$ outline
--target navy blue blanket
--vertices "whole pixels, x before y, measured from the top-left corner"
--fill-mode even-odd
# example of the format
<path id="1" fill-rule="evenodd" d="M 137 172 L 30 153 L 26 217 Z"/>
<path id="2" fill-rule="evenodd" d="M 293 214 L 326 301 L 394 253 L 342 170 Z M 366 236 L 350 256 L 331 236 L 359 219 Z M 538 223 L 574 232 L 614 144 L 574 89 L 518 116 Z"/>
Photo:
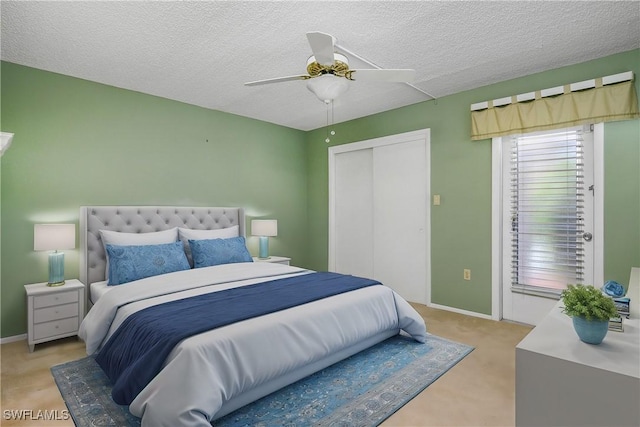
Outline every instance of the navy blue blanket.
<path id="1" fill-rule="evenodd" d="M 109 339 L 95 359 L 113 383 L 112 396 L 115 402 L 122 405 L 128 405 L 160 371 L 165 360 L 176 344 L 188 337 L 239 321 L 263 315 L 379 283 L 369 279 L 326 272 L 314 273 L 250 285 L 169 302 L 141 310 L 129 316 Z"/>

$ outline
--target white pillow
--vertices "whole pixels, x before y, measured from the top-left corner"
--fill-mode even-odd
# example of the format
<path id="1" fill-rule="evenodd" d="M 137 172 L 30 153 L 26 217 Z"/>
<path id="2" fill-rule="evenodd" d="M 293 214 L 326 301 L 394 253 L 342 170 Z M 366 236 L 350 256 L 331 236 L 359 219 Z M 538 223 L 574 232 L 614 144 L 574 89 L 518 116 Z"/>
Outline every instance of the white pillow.
<path id="1" fill-rule="evenodd" d="M 178 228 L 179 236 L 180 240 L 182 241 L 187 258 L 191 267 L 193 267 L 193 263 L 191 251 L 188 240 L 220 239 L 239 237 L 239 225 L 225 228 L 207 230 L 201 229 L 196 229 Z"/>
<path id="2" fill-rule="evenodd" d="M 219 239 L 230 238 L 239 236 L 239 225 L 234 226 L 225 228 L 217 229 L 206 230 L 196 229 L 178 228 L 179 235 L 181 240 L 192 240 L 215 239 Z"/>
<path id="3" fill-rule="evenodd" d="M 163 244 L 176 242 L 178 239 L 178 227 L 156 232 L 140 233 L 130 233 L 105 230 L 100 230 L 101 238 L 105 252 L 106 260 L 105 278 L 109 278 L 109 260 L 106 249 L 107 244 L 123 246 L 127 246 L 138 245 L 136 246 Z"/>

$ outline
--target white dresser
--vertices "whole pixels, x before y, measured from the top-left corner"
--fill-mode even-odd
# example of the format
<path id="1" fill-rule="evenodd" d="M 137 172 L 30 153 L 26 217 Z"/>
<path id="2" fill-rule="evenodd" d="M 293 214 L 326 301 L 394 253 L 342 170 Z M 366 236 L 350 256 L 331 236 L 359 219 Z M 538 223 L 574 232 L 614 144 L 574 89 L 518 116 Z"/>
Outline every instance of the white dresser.
<path id="1" fill-rule="evenodd" d="M 64 285 L 56 287 L 50 287 L 45 283 L 30 284 L 25 286 L 27 297 L 28 319 L 28 339 L 29 351 L 33 351 L 36 344 L 76 335 L 83 319 L 85 308 L 85 287 L 78 279 L 69 279 Z"/>
<path id="2" fill-rule="evenodd" d="M 516 426 L 640 426 L 640 320 L 638 311 L 640 280 L 640 269 L 633 268 L 627 294 L 631 299 L 631 318 L 623 320 L 624 332 L 609 331 L 601 345 L 591 345 L 580 341 L 572 325 L 572 318 L 561 312 L 562 300 L 553 309 L 516 347 Z"/>

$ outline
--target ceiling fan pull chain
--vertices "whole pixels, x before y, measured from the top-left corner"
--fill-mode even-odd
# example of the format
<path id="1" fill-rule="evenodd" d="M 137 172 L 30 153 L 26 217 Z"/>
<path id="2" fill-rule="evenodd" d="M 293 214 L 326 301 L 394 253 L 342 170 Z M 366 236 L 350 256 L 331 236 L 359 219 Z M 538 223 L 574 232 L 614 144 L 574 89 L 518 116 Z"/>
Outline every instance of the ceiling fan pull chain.
<path id="1" fill-rule="evenodd" d="M 333 125 L 335 123 L 334 118 L 334 104 L 332 100 L 331 105 L 331 124 Z M 331 135 L 334 135 L 335 133 L 336 132 L 332 130 L 331 133 Z"/>
<path id="2" fill-rule="evenodd" d="M 329 105 L 330 101 L 326 100 L 328 101 L 325 101 L 327 108 L 326 116 L 327 118 L 326 133 L 326 137 L 325 142 L 328 143 L 330 142 L 329 133 Z"/>
<path id="3" fill-rule="evenodd" d="M 334 102 L 332 99 L 331 104 L 331 123 L 332 125 L 335 124 L 334 113 Z M 330 133 L 331 136 L 333 136 L 337 133 L 333 130 L 331 130 Z"/>
<path id="4" fill-rule="evenodd" d="M 326 133 L 326 137 L 325 142 L 328 143 L 330 142 L 330 138 L 329 135 L 333 136 L 337 133 L 333 130 L 330 131 L 329 128 L 334 122 L 334 111 L 333 100 L 325 100 L 325 103 L 327 107 L 327 118 Z M 331 117 L 330 115 L 329 108 L 331 108 Z"/>

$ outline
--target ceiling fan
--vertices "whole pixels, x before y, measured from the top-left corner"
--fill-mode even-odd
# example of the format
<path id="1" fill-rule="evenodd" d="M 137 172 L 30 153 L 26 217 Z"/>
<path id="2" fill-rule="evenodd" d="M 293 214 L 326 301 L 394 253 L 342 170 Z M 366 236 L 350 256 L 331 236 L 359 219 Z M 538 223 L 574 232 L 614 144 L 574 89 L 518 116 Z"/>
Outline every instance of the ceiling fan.
<path id="1" fill-rule="evenodd" d="M 308 80 L 307 87 L 312 92 L 321 100 L 328 104 L 349 88 L 349 81 L 400 82 L 408 84 L 414 80 L 415 70 L 411 69 L 384 69 L 352 53 L 340 46 L 336 46 L 336 38 L 323 32 L 308 32 L 306 35 L 313 54 L 307 61 L 307 74 L 290 76 L 254 81 L 245 83 L 246 86 L 253 86 L 297 80 Z M 335 51 L 337 48 L 375 67 L 371 69 L 350 69 L 348 58 L 344 55 Z"/>

